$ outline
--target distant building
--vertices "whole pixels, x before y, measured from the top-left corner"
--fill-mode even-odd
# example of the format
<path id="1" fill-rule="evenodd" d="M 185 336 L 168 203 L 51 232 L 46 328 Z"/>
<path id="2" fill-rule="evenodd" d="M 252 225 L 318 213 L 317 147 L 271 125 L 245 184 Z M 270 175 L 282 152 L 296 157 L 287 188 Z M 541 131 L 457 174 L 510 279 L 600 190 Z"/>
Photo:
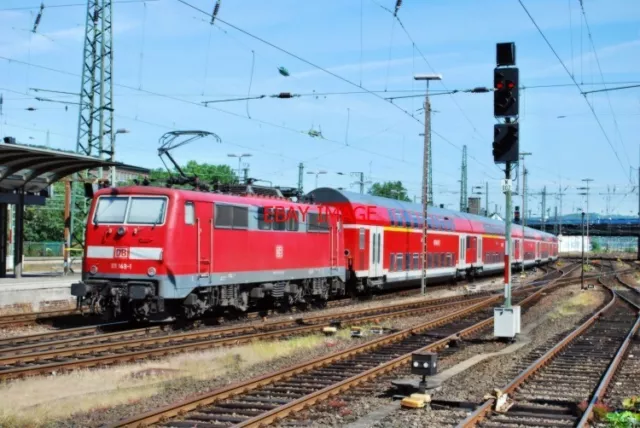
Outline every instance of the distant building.
<path id="1" fill-rule="evenodd" d="M 131 165 L 122 164 L 116 167 L 116 185 L 126 183 L 131 181 L 137 179 L 141 180 L 149 177 L 150 169 L 145 168 Z M 111 181 L 111 169 L 103 169 L 102 174 L 102 179 Z M 99 176 L 98 169 L 94 169 L 90 171 L 91 175 L 95 176 Z"/>
<path id="2" fill-rule="evenodd" d="M 468 212 L 472 214 L 479 215 L 480 213 L 480 198 L 478 197 L 469 197 L 468 200 Z"/>

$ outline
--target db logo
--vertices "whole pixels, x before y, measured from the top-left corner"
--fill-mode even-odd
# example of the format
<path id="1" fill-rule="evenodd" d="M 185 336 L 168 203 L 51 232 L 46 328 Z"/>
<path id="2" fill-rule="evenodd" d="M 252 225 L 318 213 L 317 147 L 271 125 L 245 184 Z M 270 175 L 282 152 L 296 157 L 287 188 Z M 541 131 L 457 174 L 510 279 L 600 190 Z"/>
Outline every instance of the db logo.
<path id="1" fill-rule="evenodd" d="M 129 256 L 129 249 L 127 248 L 116 248 L 115 251 L 115 258 L 128 258 Z"/>

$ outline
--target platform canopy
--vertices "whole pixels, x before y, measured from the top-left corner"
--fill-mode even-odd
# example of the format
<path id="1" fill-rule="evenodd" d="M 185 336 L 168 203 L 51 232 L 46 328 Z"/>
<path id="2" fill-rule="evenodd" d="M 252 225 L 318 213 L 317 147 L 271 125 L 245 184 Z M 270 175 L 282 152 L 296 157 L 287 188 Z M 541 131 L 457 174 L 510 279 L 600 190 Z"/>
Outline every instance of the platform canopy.
<path id="1" fill-rule="evenodd" d="M 12 192 L 22 189 L 26 192 L 38 194 L 60 179 L 78 172 L 90 169 L 102 167 L 117 166 L 118 163 L 109 162 L 94 157 L 16 144 L 9 144 L 0 142 L 0 192 Z"/>

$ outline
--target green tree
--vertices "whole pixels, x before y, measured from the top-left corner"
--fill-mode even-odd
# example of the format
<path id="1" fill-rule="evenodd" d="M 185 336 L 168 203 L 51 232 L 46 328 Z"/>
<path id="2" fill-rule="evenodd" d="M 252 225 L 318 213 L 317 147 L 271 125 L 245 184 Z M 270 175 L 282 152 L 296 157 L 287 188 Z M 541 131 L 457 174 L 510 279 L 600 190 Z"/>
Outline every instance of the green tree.
<path id="1" fill-rule="evenodd" d="M 54 195 L 47 199 L 44 206 L 29 206 L 25 207 L 24 216 L 25 223 L 24 228 L 24 241 L 29 242 L 37 242 L 50 241 L 59 242 L 63 240 L 64 220 L 64 183 L 58 182 L 53 185 Z"/>
<path id="2" fill-rule="evenodd" d="M 382 183 L 374 183 L 370 189 L 369 194 L 373 195 L 410 202 L 412 201 L 408 196 L 406 188 L 403 185 L 401 181 L 389 181 Z"/>
<path id="3" fill-rule="evenodd" d="M 230 184 L 239 182 L 237 175 L 228 165 L 217 165 L 206 163 L 199 163 L 191 159 L 186 165 L 182 165 L 181 168 L 186 175 L 190 176 L 197 175 L 204 183 L 210 183 L 217 179 L 221 184 Z M 179 172 L 173 167 L 170 173 L 164 168 L 155 168 L 150 171 L 149 178 L 153 184 L 166 182 L 170 175 L 179 175 Z"/>

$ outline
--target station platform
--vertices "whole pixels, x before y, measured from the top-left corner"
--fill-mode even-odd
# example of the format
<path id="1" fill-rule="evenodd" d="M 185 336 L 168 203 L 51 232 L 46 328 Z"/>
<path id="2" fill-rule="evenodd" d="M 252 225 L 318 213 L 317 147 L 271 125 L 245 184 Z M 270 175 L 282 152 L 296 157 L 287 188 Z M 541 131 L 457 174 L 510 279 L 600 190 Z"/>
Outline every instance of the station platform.
<path id="1" fill-rule="evenodd" d="M 73 308 L 76 303 L 76 298 L 70 294 L 71 283 L 78 282 L 81 278 L 80 273 L 64 275 L 60 273 L 25 273 L 22 277 L 17 279 L 10 276 L 0 279 L 0 314 L 12 312 L 27 312 L 32 311 L 37 312 L 51 310 Z"/>

